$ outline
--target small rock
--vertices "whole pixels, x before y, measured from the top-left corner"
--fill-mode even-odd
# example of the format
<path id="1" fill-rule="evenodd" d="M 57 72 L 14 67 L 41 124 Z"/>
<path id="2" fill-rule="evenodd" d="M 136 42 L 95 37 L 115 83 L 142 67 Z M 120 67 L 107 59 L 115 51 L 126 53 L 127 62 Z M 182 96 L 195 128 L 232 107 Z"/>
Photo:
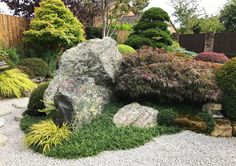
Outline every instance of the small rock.
<path id="1" fill-rule="evenodd" d="M 150 107 L 146 106 L 141 106 L 141 105 L 137 103 L 133 103 L 128 105 L 127 105 L 122 108 L 117 112 L 113 118 L 113 122 L 119 127 L 124 126 L 134 126 L 142 128 L 153 127 L 157 125 L 157 117 L 158 111 Z"/>
<path id="2" fill-rule="evenodd" d="M 236 136 L 236 121 L 232 121 L 234 122 L 231 122 L 232 130 L 232 135 L 235 136 Z"/>
<path id="3" fill-rule="evenodd" d="M 185 127 L 190 130 L 195 132 L 199 132 L 201 133 L 206 131 L 207 130 L 207 126 L 205 122 L 200 119 L 199 119 L 195 117 L 185 116 L 181 116 L 183 117 L 179 117 L 174 120 L 174 122 L 175 124 L 180 126 Z"/>
<path id="4" fill-rule="evenodd" d="M 213 115 L 213 114 L 217 114 L 221 113 L 222 107 L 222 105 L 218 103 L 206 103 L 208 104 L 204 104 L 202 108 L 203 113 L 204 112 L 207 112 Z"/>
<path id="5" fill-rule="evenodd" d="M 16 116 L 15 115 L 14 120 L 18 122 L 22 120 L 21 119 L 24 117 L 21 115 L 20 116 Z"/>
<path id="6" fill-rule="evenodd" d="M 5 119 L 0 117 L 0 128 L 4 126 L 5 124 Z"/>
<path id="7" fill-rule="evenodd" d="M 7 137 L 4 135 L 0 133 L 0 147 L 4 145 L 5 145 L 6 141 L 7 141 Z"/>
<path id="8" fill-rule="evenodd" d="M 11 113 L 11 111 L 5 110 L 0 110 L 0 117 L 5 116 Z"/>
<path id="9" fill-rule="evenodd" d="M 232 137 L 232 129 L 231 122 L 227 119 L 216 119 L 215 122 L 215 128 L 213 132 L 212 131 L 211 136 L 218 137 Z"/>

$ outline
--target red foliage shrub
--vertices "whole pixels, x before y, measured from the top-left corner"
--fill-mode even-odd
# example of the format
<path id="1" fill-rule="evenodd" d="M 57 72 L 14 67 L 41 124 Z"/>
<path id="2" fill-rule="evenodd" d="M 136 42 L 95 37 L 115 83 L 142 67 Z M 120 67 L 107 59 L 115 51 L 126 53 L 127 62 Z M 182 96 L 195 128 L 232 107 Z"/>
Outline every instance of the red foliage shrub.
<path id="1" fill-rule="evenodd" d="M 135 99 L 145 97 L 170 100 L 173 101 L 190 101 L 198 103 L 202 103 L 210 101 L 218 101 L 221 95 L 221 92 L 216 83 L 215 78 L 215 69 L 212 63 L 202 62 L 175 56 L 171 54 L 162 53 L 158 53 L 158 50 L 152 50 L 148 49 L 147 51 L 143 50 L 136 55 L 126 57 L 122 63 L 121 68 L 117 75 L 116 80 L 116 94 L 121 94 L 119 95 L 130 97 Z"/>
<path id="2" fill-rule="evenodd" d="M 208 52 L 205 52 L 198 54 L 194 59 L 198 61 L 203 61 L 207 62 L 218 63 L 223 64 L 229 60 L 229 58 L 222 53 Z"/>

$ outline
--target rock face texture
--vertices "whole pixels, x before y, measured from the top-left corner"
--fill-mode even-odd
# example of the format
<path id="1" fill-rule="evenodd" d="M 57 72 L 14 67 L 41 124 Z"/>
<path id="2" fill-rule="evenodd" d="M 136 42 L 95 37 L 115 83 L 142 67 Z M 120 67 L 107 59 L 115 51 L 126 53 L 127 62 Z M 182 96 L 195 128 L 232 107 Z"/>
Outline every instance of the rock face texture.
<path id="1" fill-rule="evenodd" d="M 213 132 L 212 131 L 211 136 L 218 137 L 232 137 L 232 131 L 233 133 L 231 123 L 228 119 L 216 119 L 215 122 L 215 128 Z"/>
<path id="2" fill-rule="evenodd" d="M 50 84 L 44 95 L 44 101 L 53 101 L 56 94 L 64 95 L 65 97 L 69 98 L 73 107 L 74 111 L 73 122 L 78 126 L 85 124 L 90 123 L 92 119 L 98 115 L 101 111 L 104 105 L 109 102 L 110 96 L 110 87 L 113 85 L 115 72 L 119 69 L 120 64 L 122 57 L 118 50 L 116 41 L 110 38 L 106 38 L 102 39 L 98 39 L 90 40 L 68 50 L 62 55 L 58 70 L 55 77 Z"/>
<path id="3" fill-rule="evenodd" d="M 113 122 L 115 123 L 117 127 L 126 126 L 133 126 L 142 128 L 153 127 L 157 125 L 157 117 L 158 111 L 150 107 L 145 106 L 141 106 L 141 105 L 137 103 L 134 103 L 127 105 L 122 108 L 117 112 L 113 118 Z"/>

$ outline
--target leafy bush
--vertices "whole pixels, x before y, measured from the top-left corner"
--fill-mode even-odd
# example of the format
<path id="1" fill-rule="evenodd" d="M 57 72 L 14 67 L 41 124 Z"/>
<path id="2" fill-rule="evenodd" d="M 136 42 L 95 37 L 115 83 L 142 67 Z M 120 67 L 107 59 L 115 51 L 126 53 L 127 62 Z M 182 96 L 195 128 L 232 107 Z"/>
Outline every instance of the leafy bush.
<path id="1" fill-rule="evenodd" d="M 32 48 L 36 50 L 40 54 L 44 54 L 45 50 L 49 50 L 54 52 L 58 52 L 62 48 L 66 49 L 72 47 L 81 42 L 85 41 L 83 26 L 76 17 L 74 17 L 72 12 L 67 8 L 61 0 L 45 0 L 40 2 L 40 7 L 35 8 L 34 13 L 34 17 L 30 23 L 30 29 L 24 32 L 24 41 L 27 45 L 32 46 Z"/>
<path id="2" fill-rule="evenodd" d="M 118 47 L 120 53 L 124 55 L 127 54 L 131 54 L 136 53 L 136 50 L 129 46 L 124 44 L 119 44 Z"/>
<path id="3" fill-rule="evenodd" d="M 0 48 L 0 56 L 4 56 L 10 59 L 14 64 L 18 64 L 20 61 L 20 56 L 15 48 Z"/>
<path id="4" fill-rule="evenodd" d="M 13 70 L 8 70 L 1 73 L 0 74 L 0 97 L 6 98 L 7 97 L 15 97 L 19 98 L 24 95 L 25 95 L 25 92 L 28 92 L 36 88 L 36 84 L 35 84 L 29 79 L 27 75 L 21 72 L 20 70 L 16 69 L 11 69 Z"/>
<path id="5" fill-rule="evenodd" d="M 162 125 L 170 126 L 173 125 L 174 119 L 176 119 L 178 115 L 176 112 L 171 109 L 166 109 L 159 111 L 157 119 L 159 124 Z"/>
<path id="6" fill-rule="evenodd" d="M 216 83 L 215 78 L 214 69 L 212 63 L 202 62 L 183 58 L 171 55 L 172 54 L 159 53 L 159 50 L 152 50 L 148 49 L 147 51 L 143 50 L 139 50 L 139 53 L 136 55 L 125 57 L 121 65 L 121 68 L 116 77 L 116 94 L 126 97 L 134 99 L 138 99 L 143 100 L 144 98 L 149 99 L 149 98 L 156 99 L 164 99 L 168 101 L 189 101 L 197 103 L 202 103 L 210 101 L 219 101 L 221 93 Z"/>
<path id="7" fill-rule="evenodd" d="M 218 86 L 219 86 L 223 93 L 222 100 L 222 105 L 226 115 L 236 120 L 236 58 L 232 58 L 231 60 L 226 63 L 217 71 L 216 76 Z"/>
<path id="8" fill-rule="evenodd" d="M 28 74 L 31 78 L 40 77 L 47 77 L 51 76 L 50 68 L 46 62 L 39 58 L 27 58 L 23 60 L 20 64 L 22 66 L 24 66 L 19 68 L 21 69 Z M 30 70 L 30 71 L 28 70 L 29 68 Z"/>
<path id="9" fill-rule="evenodd" d="M 200 61 L 210 62 L 214 63 L 218 63 L 223 64 L 229 60 L 229 58 L 222 53 L 208 52 L 204 52 L 199 54 L 193 59 Z"/>
<path id="10" fill-rule="evenodd" d="M 52 147 L 57 145 L 61 144 L 63 140 L 67 140 L 71 135 L 72 134 L 69 128 L 66 124 L 63 124 L 62 127 L 57 126 L 52 120 L 45 120 L 31 126 L 29 133 L 26 134 L 25 139 L 25 143 L 29 146 L 35 146 L 38 150 L 43 152 L 44 153 L 49 152 Z"/>
<path id="11" fill-rule="evenodd" d="M 167 22 L 171 20 L 170 19 L 168 15 L 165 11 L 160 8 L 153 7 L 146 11 L 142 16 L 138 24 L 134 26 L 134 32 L 130 35 L 125 43 L 126 44 L 131 46 L 136 49 L 140 48 L 143 46 L 150 46 L 160 48 L 166 47 L 171 45 L 172 44 L 172 40 L 170 36 L 171 36 L 169 30 L 166 28 L 168 27 Z"/>
<path id="12" fill-rule="evenodd" d="M 85 29 L 86 39 L 89 39 L 87 40 L 91 39 L 100 38 L 100 40 L 103 36 L 103 32 L 102 28 L 98 27 L 86 27 Z"/>
<path id="13" fill-rule="evenodd" d="M 12 69 L 16 67 L 14 63 L 13 63 L 11 59 L 6 56 L 0 55 L 0 61 L 4 61 L 7 65 L 8 67 L 5 69 L 4 70 L 8 69 Z"/>
<path id="14" fill-rule="evenodd" d="M 49 83 L 49 82 L 45 83 L 42 83 L 31 93 L 27 109 L 28 110 L 24 113 L 29 115 L 32 116 L 36 116 L 45 115 L 45 113 L 42 113 L 37 110 L 40 110 L 45 108 L 45 106 L 43 102 L 43 97 L 44 93 L 48 87 Z"/>

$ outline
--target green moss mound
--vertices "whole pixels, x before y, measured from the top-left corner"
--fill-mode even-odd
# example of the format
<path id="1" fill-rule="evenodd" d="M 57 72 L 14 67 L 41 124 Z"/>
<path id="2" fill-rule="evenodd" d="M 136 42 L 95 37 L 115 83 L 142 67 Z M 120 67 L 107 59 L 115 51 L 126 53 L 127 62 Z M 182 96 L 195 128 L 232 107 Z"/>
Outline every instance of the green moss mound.
<path id="1" fill-rule="evenodd" d="M 119 44 L 118 47 L 119 52 L 124 55 L 127 54 L 131 54 L 136 53 L 136 50 L 133 48 L 127 45 L 123 44 Z"/>
<path id="2" fill-rule="evenodd" d="M 52 148 L 46 155 L 51 157 L 58 158 L 76 159 L 77 158 L 92 156 L 96 155 L 103 151 L 112 150 L 130 149 L 144 144 L 150 141 L 155 137 L 164 134 L 170 134 L 175 133 L 180 131 L 180 128 L 162 126 L 158 126 L 153 128 L 149 128 L 143 129 L 132 127 L 125 127 L 117 128 L 113 123 L 113 117 L 118 110 L 120 108 L 124 105 L 117 103 L 113 103 L 107 105 L 104 109 L 103 113 L 96 119 L 92 123 L 81 128 L 75 131 L 72 136 L 68 141 L 64 141 L 61 145 L 58 145 Z M 27 133 L 30 126 L 34 123 L 40 120 L 37 118 L 32 118 L 26 115 L 21 122 L 21 128 Z"/>
<path id="3" fill-rule="evenodd" d="M 43 60 L 39 58 L 28 58 L 24 59 L 20 64 L 20 67 L 18 67 L 30 76 L 30 78 L 43 77 L 50 77 L 51 75 L 50 68 L 48 64 Z"/>
<path id="4" fill-rule="evenodd" d="M 236 120 L 236 58 L 232 58 L 231 60 L 226 63 L 217 71 L 216 76 L 217 83 L 220 88 L 222 91 L 223 92 L 222 101 L 223 110 L 225 111 L 225 114 L 231 118 Z"/>
<path id="5" fill-rule="evenodd" d="M 49 82 L 45 82 L 47 83 L 41 83 L 32 93 L 30 97 L 28 105 L 27 110 L 24 114 L 27 114 L 31 116 L 41 116 L 46 114 L 43 113 L 37 111 L 40 109 L 44 109 L 45 107 L 43 101 L 42 103 L 43 99 L 43 95 L 46 89 L 48 88 Z"/>

